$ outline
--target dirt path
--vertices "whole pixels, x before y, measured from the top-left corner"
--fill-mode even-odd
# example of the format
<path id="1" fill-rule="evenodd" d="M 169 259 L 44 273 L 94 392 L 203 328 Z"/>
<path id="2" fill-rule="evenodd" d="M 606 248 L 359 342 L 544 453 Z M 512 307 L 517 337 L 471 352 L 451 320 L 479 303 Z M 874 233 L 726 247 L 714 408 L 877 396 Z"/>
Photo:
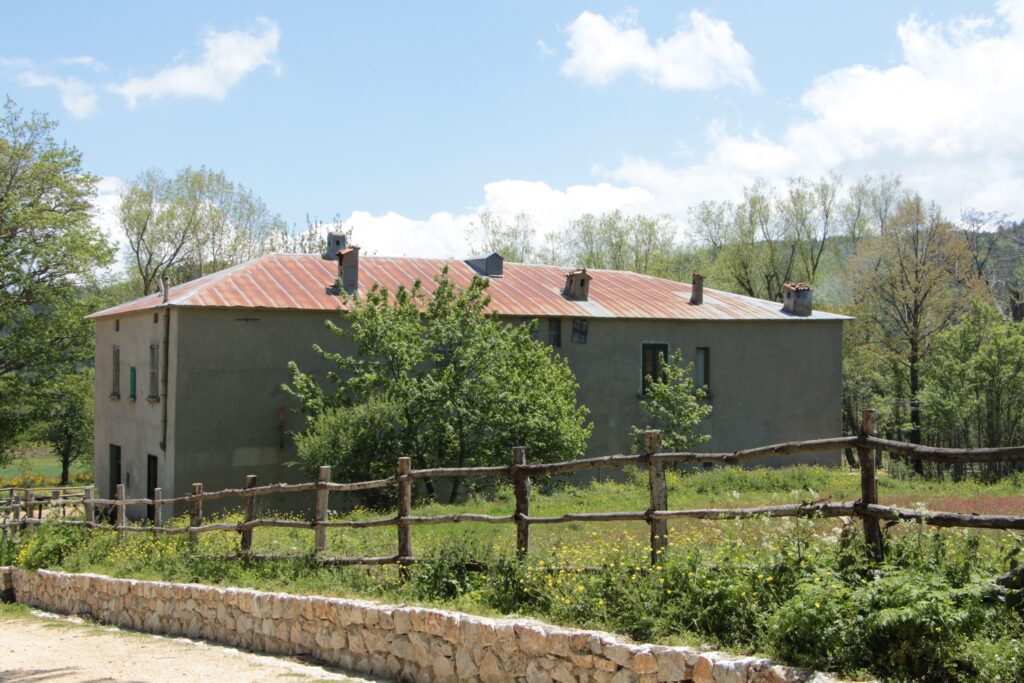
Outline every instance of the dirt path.
<path id="1" fill-rule="evenodd" d="M 222 646 L 181 638 L 166 638 L 84 623 L 80 620 L 34 612 L 0 617 L 0 683 L 141 683 L 177 681 L 246 681 L 299 683 L 309 681 L 337 681 L 366 683 L 373 679 L 346 676 L 334 670 L 292 659 L 257 655 Z"/>

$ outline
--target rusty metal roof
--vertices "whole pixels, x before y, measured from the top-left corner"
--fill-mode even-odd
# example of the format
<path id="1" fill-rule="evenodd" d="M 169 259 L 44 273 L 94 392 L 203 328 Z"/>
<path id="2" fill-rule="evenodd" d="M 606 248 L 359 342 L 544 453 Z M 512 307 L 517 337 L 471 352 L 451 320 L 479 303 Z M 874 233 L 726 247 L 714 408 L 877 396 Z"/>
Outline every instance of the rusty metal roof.
<path id="1" fill-rule="evenodd" d="M 592 278 L 587 302 L 569 299 L 562 294 L 567 267 L 505 262 L 503 276 L 490 278 L 491 309 L 502 315 L 534 317 L 574 317 L 695 320 L 841 320 L 847 317 L 816 310 L 810 317 L 787 314 L 778 303 L 705 288 L 703 305 L 690 305 L 690 284 L 623 271 L 587 269 Z M 315 255 L 271 254 L 171 288 L 168 303 L 173 307 L 272 309 L 319 311 L 343 310 L 341 298 L 330 291 L 338 276 L 337 263 Z M 476 273 L 464 260 L 366 256 L 359 259 L 359 292 L 364 293 L 377 283 L 393 291 L 400 285 L 411 286 L 418 278 L 428 293 L 434 289 L 434 280 L 446 265 L 456 286 L 467 287 Z M 103 318 L 163 307 L 162 295 L 153 294 L 91 314 L 90 318 Z"/>

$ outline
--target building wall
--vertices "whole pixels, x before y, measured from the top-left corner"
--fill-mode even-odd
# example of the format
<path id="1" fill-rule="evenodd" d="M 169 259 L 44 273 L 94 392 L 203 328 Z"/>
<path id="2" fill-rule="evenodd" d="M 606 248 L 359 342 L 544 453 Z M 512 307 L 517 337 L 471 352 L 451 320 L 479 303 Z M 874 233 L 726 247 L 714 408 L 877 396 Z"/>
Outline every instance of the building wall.
<path id="1" fill-rule="evenodd" d="M 146 497 L 148 456 L 157 456 L 157 484 L 168 498 L 174 489 L 173 439 L 175 371 L 175 323 L 179 313 L 172 309 L 168 383 L 169 395 L 167 449 L 161 448 L 163 399 L 149 400 L 150 344 L 158 344 L 159 372 L 163 372 L 164 311 L 146 311 L 113 318 L 96 320 L 95 329 L 96 351 L 95 421 L 94 440 L 94 480 L 98 496 L 113 498 L 115 492 L 111 489 L 110 470 L 110 445 L 121 447 L 121 483 L 125 484 L 126 497 Z M 116 344 L 120 350 L 120 398 L 113 396 L 113 348 Z M 129 395 L 130 367 L 136 367 L 136 398 L 132 401 Z M 129 512 L 134 518 L 145 514 L 144 506 L 129 507 Z"/>
<path id="2" fill-rule="evenodd" d="M 785 441 L 841 435 L 842 358 L 842 322 L 818 320 L 745 321 L 664 321 L 609 319 L 589 319 L 586 343 L 572 342 L 572 319 L 562 319 L 561 348 L 580 382 L 580 400 L 590 408 L 594 428 L 588 455 L 603 455 L 628 452 L 630 426 L 644 424 L 645 414 L 641 405 L 643 343 L 668 343 L 669 354 L 681 348 L 685 362 L 694 362 L 698 346 L 709 348 L 712 415 L 701 427 L 712 439 L 697 449 L 705 451 L 731 451 Z M 836 462 L 833 453 L 781 458 L 779 462 Z M 546 340 L 547 320 L 539 326 L 540 338 Z"/>
<path id="3" fill-rule="evenodd" d="M 311 349 L 314 342 L 329 350 L 352 353 L 351 344 L 326 330 L 326 320 L 339 320 L 338 315 L 313 312 L 177 308 L 172 311 L 172 369 L 168 457 L 159 450 L 160 405 L 146 401 L 141 383 L 139 401 L 126 401 L 128 365 L 146 368 L 148 345 L 162 334 L 162 324 L 152 324 L 152 312 L 122 318 L 120 333 L 113 333 L 113 319 L 97 322 L 97 393 L 96 482 L 105 493 L 108 443 L 121 444 L 126 475 L 130 477 L 129 496 L 145 495 L 145 454 L 161 455 L 161 482 L 166 496 L 184 494 L 192 482 L 202 482 L 207 490 L 242 486 L 245 474 L 256 474 L 260 483 L 309 480 L 309 474 L 286 464 L 297 457 L 289 432 L 302 429 L 304 418 L 292 411 L 298 406 L 280 387 L 291 380 L 287 362 L 294 359 L 302 370 L 323 377 L 330 367 Z M 841 429 L 841 321 L 808 320 L 762 321 L 669 321 L 590 319 L 586 344 L 572 342 L 572 319 L 562 319 L 561 348 L 580 382 L 580 401 L 589 407 L 594 429 L 587 456 L 628 452 L 630 426 L 644 423 L 641 401 L 641 350 L 643 342 L 667 342 L 670 353 L 680 347 L 686 360 L 693 361 L 697 347 L 709 347 L 712 414 L 704 426 L 713 439 L 700 450 L 728 451 L 791 440 L 840 435 Z M 109 399 L 110 351 L 116 337 L 122 345 L 122 400 Z M 783 457 L 777 462 L 837 462 L 838 453 Z M 547 320 L 540 321 L 539 338 L 547 340 Z"/>
<path id="4" fill-rule="evenodd" d="M 256 474 L 260 483 L 310 481 L 310 475 L 286 464 L 296 459 L 296 450 L 289 433 L 303 428 L 304 417 L 294 412 L 299 406 L 280 386 L 291 381 L 288 361 L 295 361 L 302 370 L 324 377 L 329 367 L 311 347 L 315 343 L 332 350 L 341 350 L 341 339 L 326 329 L 327 319 L 339 320 L 337 316 L 313 312 L 182 308 L 178 320 L 178 351 L 182 360 L 178 375 L 175 425 L 177 462 L 176 478 L 182 492 L 193 482 L 202 482 L 206 490 L 241 487 L 247 474 Z"/>

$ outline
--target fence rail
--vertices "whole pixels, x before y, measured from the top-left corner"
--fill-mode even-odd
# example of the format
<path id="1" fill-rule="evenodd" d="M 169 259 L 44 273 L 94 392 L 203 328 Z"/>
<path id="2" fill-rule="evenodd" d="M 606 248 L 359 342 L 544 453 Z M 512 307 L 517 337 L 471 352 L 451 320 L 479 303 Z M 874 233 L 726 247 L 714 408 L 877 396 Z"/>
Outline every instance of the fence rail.
<path id="1" fill-rule="evenodd" d="M 983 463 L 1024 461 L 1024 446 L 980 449 L 935 448 L 881 439 L 875 435 L 875 411 L 867 410 L 863 412 L 860 435 L 783 443 L 727 453 L 661 452 L 661 434 L 656 431 L 644 432 L 644 452 L 636 455 L 615 455 L 554 463 L 528 464 L 525 447 L 514 448 L 509 466 L 412 469 L 410 457 L 399 457 L 395 476 L 350 484 L 330 482 L 331 469 L 323 466 L 315 483 L 255 485 L 255 475 L 248 475 L 242 488 L 205 492 L 201 483 L 193 484 L 191 494 L 165 499 L 157 488 L 152 498 L 126 498 L 123 485 L 117 486 L 115 499 L 95 498 L 92 486 L 37 489 L 0 489 L 0 523 L 4 536 L 45 521 L 115 531 L 122 537 L 129 533 L 187 535 L 196 543 L 201 533 L 230 532 L 241 534 L 239 557 L 264 558 L 293 557 L 252 553 L 253 529 L 264 527 L 312 529 L 315 549 L 325 564 L 408 565 L 418 561 L 413 552 L 413 528 L 422 525 L 465 523 L 514 524 L 518 556 L 528 555 L 530 526 L 579 522 L 644 521 L 650 526 L 650 559 L 655 563 L 669 542 L 669 519 L 729 520 L 762 517 L 861 517 L 866 541 L 875 557 L 881 559 L 884 553 L 880 521 L 911 521 L 941 527 L 1024 530 L 1024 516 L 986 515 L 910 509 L 881 505 L 877 497 L 876 450 L 939 463 Z M 738 465 L 771 457 L 821 451 L 854 446 L 858 452 L 862 493 L 858 501 L 805 503 L 741 508 L 670 510 L 664 466 L 675 463 Z M 544 517 L 530 515 L 530 494 L 533 477 L 567 473 L 596 468 L 618 468 L 635 465 L 647 469 L 651 504 L 646 511 L 585 512 Z M 419 479 L 471 477 L 511 478 L 514 487 L 515 509 L 508 516 L 464 513 L 430 516 L 412 515 L 412 482 Z M 393 526 L 397 529 L 397 554 L 383 557 L 325 557 L 328 529 L 358 529 Z M 396 515 L 366 520 L 330 520 L 329 495 L 389 488 L 396 487 Z M 257 518 L 255 501 L 260 496 L 315 492 L 315 519 L 309 521 Z M 244 520 L 238 523 L 203 523 L 203 502 L 232 498 L 243 500 Z M 162 520 L 162 506 L 179 505 L 188 511 L 188 527 L 167 527 Z M 148 505 L 153 509 L 153 525 L 129 525 L 126 512 L 129 505 Z M 115 523 L 97 522 L 97 506 L 113 508 Z M 68 519 L 68 509 L 81 508 L 81 519 Z"/>

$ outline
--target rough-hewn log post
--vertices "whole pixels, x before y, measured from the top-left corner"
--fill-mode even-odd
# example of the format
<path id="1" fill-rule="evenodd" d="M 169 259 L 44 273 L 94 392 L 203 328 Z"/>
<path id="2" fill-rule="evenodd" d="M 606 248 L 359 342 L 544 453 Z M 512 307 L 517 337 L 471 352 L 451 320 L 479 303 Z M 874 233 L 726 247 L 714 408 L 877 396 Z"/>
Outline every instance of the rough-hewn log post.
<path id="1" fill-rule="evenodd" d="M 248 523 L 254 520 L 256 515 L 256 496 L 250 495 L 245 498 L 244 515 L 244 522 Z M 242 552 L 251 552 L 253 536 L 253 528 L 247 527 L 241 533 L 240 548 Z M 256 483 L 256 475 L 246 475 L 244 489 L 250 489 L 254 487 Z"/>
<path id="2" fill-rule="evenodd" d="M 650 430 L 643 433 L 644 453 L 647 457 L 650 501 L 649 512 L 667 510 L 668 506 L 667 495 L 667 487 L 664 474 L 664 464 L 649 458 L 661 450 L 661 432 L 657 430 Z M 657 564 L 668 544 L 668 521 L 664 519 L 657 519 L 649 518 L 651 555 L 651 564 Z"/>
<path id="3" fill-rule="evenodd" d="M 411 469 L 411 457 L 399 457 L 398 462 L 398 502 L 397 506 L 398 554 L 401 575 L 405 575 L 405 567 L 412 555 L 412 540 L 411 527 L 406 520 L 411 514 L 411 488 L 412 482 L 409 476 Z"/>
<path id="4" fill-rule="evenodd" d="M 93 495 L 93 491 L 92 487 L 86 487 L 83 492 L 83 510 L 84 518 L 87 528 L 92 526 L 95 522 L 95 508 L 92 502 Z"/>
<path id="5" fill-rule="evenodd" d="M 515 500 L 515 513 L 517 532 L 516 545 L 518 558 L 523 559 L 527 558 L 529 547 L 529 523 L 527 519 L 529 515 L 531 480 L 529 476 L 515 468 L 526 465 L 526 447 L 513 447 L 513 477 Z"/>
<path id="6" fill-rule="evenodd" d="M 316 490 L 316 509 L 315 548 L 316 552 L 322 552 L 326 549 L 327 535 L 327 527 L 322 525 L 328 521 L 328 509 L 329 491 L 323 487 Z M 318 481 L 325 484 L 331 480 L 331 466 L 320 466 Z"/>
<path id="7" fill-rule="evenodd" d="M 162 527 L 162 488 L 156 487 L 153 492 L 153 523 L 154 533 L 157 533 Z"/>
<path id="8" fill-rule="evenodd" d="M 125 530 L 126 524 L 126 506 L 124 502 L 125 496 L 124 484 L 117 484 L 116 489 L 116 498 L 118 502 L 115 503 L 116 509 L 116 523 L 118 540 L 123 541 L 126 534 Z"/>
<path id="9" fill-rule="evenodd" d="M 189 503 L 190 511 L 190 518 L 189 527 L 198 527 L 202 525 L 203 518 L 202 507 L 202 499 L 194 499 Z M 193 483 L 191 492 L 193 496 L 200 496 L 203 492 L 203 483 Z M 199 536 L 198 532 L 189 532 L 189 538 L 190 542 L 193 546 L 197 546 L 199 541 Z"/>
<path id="10" fill-rule="evenodd" d="M 861 477 L 861 504 L 868 505 L 878 503 L 876 459 L 872 448 L 858 447 L 858 453 Z M 884 552 L 879 518 L 875 517 L 862 515 L 865 538 L 874 559 L 882 560 Z M 877 411 L 870 409 L 864 409 L 862 415 L 861 435 L 874 436 L 876 432 Z"/>

